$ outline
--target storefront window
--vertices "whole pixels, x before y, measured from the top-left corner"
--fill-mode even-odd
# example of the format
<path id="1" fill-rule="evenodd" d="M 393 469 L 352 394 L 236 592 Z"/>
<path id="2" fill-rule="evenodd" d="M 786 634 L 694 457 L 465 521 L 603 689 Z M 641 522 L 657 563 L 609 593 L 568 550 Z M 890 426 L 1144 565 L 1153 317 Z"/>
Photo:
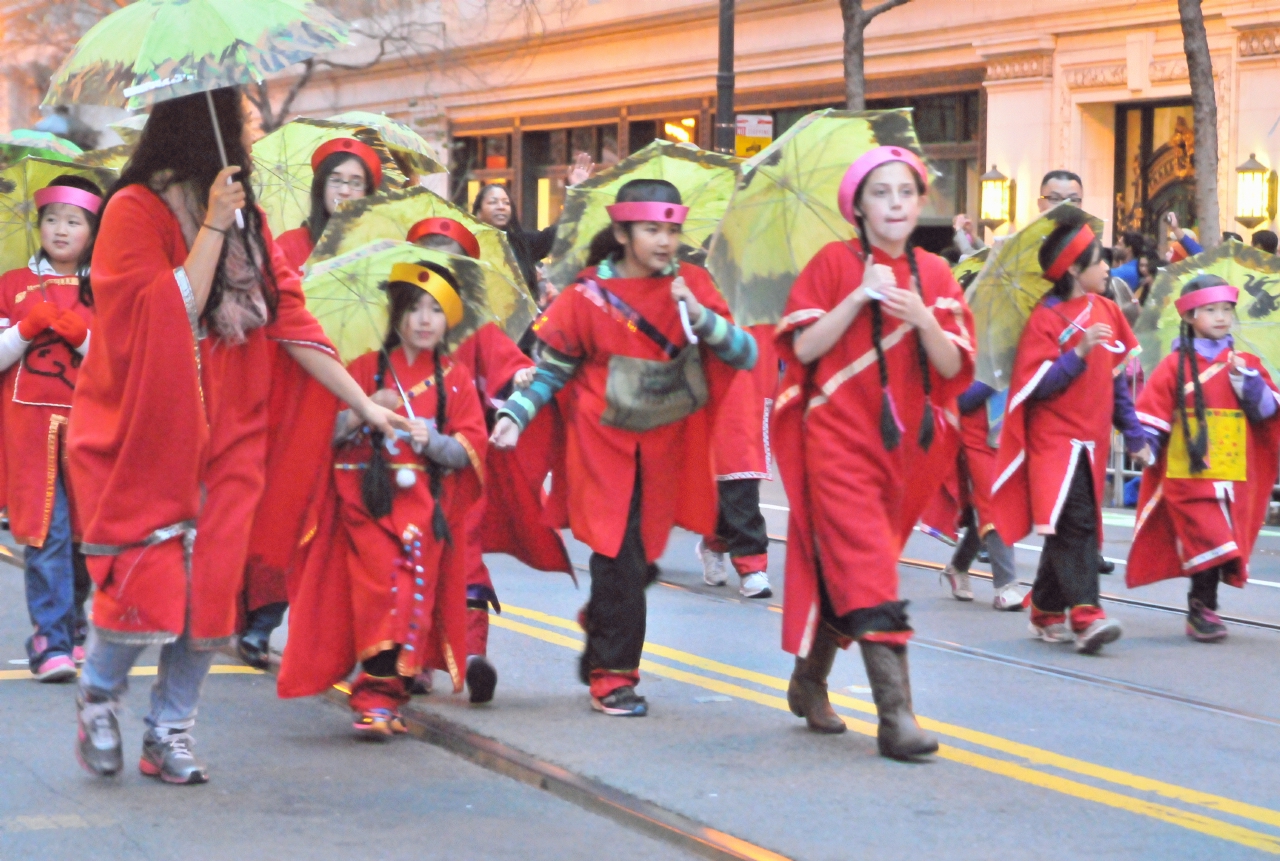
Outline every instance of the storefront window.
<path id="1" fill-rule="evenodd" d="M 1175 212 L 1183 225 L 1194 226 L 1196 221 L 1193 155 L 1195 147 L 1193 109 L 1187 102 L 1117 106 L 1115 226 L 1117 231 L 1134 230 L 1150 235 L 1159 235 L 1158 223 L 1167 212 Z"/>

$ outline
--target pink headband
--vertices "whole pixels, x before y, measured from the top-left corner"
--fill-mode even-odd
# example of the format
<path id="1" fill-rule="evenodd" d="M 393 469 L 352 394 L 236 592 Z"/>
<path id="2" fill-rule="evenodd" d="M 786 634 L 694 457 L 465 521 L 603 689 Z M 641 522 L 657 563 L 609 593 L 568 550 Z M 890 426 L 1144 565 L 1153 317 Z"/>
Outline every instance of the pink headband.
<path id="1" fill-rule="evenodd" d="M 614 223 L 643 221 L 678 224 L 683 224 L 689 211 L 687 206 L 652 201 L 616 203 L 605 208 Z"/>
<path id="2" fill-rule="evenodd" d="M 890 162 L 899 161 L 908 165 L 920 179 L 927 192 L 928 184 L 928 171 L 922 159 L 912 151 L 901 147 L 891 146 L 881 146 L 864 153 L 848 169 L 840 185 L 838 193 L 838 203 L 841 214 L 851 223 L 855 223 L 854 199 L 859 187 L 868 174 L 880 166 Z"/>
<path id="3" fill-rule="evenodd" d="M 1220 302 L 1238 303 L 1239 289 L 1229 285 L 1219 285 L 1215 286 L 1199 289 L 1178 298 L 1175 302 L 1175 306 L 1180 315 L 1205 305 Z"/>
<path id="4" fill-rule="evenodd" d="M 53 203 L 65 203 L 80 207 L 92 214 L 97 215 L 102 205 L 102 198 L 87 191 L 78 188 L 67 186 L 49 186 L 34 193 L 34 200 L 38 209 Z"/>

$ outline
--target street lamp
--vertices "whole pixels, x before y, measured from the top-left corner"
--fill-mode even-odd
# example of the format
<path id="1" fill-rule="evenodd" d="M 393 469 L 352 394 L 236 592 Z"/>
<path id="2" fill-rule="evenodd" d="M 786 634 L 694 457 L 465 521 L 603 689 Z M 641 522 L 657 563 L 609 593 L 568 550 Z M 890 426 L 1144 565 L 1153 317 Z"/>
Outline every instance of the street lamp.
<path id="1" fill-rule="evenodd" d="M 980 223 L 993 231 L 1001 225 L 1014 220 L 1014 195 L 1015 183 L 998 171 L 994 163 L 992 169 L 980 177 Z"/>
<path id="2" fill-rule="evenodd" d="M 1248 160 L 1237 168 L 1237 212 L 1235 220 L 1251 230 L 1260 224 L 1275 218 L 1277 211 L 1277 174 L 1257 161 L 1252 152 Z"/>

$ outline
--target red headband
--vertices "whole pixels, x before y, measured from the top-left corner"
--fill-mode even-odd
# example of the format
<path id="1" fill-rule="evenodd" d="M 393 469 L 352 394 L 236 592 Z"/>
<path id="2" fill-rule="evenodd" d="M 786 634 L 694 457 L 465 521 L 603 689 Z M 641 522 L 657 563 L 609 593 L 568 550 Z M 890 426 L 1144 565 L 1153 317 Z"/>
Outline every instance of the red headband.
<path id="1" fill-rule="evenodd" d="M 53 203 L 64 203 L 77 206 L 94 215 L 99 213 L 102 203 L 102 198 L 88 191 L 70 186 L 50 186 L 35 192 L 33 197 L 38 209 Z"/>
<path id="2" fill-rule="evenodd" d="M 336 153 L 348 153 L 357 157 L 365 164 L 371 174 L 374 188 L 368 190 L 372 192 L 382 184 L 382 168 L 381 161 L 377 153 L 369 146 L 354 138 L 337 138 L 320 145 L 314 152 L 311 159 L 312 172 L 318 172 L 321 163 L 328 157 Z"/>
<path id="3" fill-rule="evenodd" d="M 613 223 L 645 221 L 651 222 L 683 224 L 689 211 L 688 206 L 652 201 L 618 203 L 605 207 Z"/>
<path id="4" fill-rule="evenodd" d="M 414 242 L 426 236 L 433 235 L 439 235 L 456 241 L 468 256 L 474 259 L 480 259 L 480 247 L 477 239 L 474 234 L 459 222 L 453 219 L 442 217 L 426 218 L 414 224 L 407 233 L 407 241 Z"/>
<path id="5" fill-rule="evenodd" d="M 1229 285 L 1216 285 L 1197 290 L 1180 297 L 1175 302 L 1175 306 L 1179 314 L 1184 314 L 1204 305 L 1220 302 L 1238 303 L 1239 289 Z"/>
<path id="6" fill-rule="evenodd" d="M 1042 277 L 1051 282 L 1057 282 L 1077 260 L 1083 252 L 1096 238 L 1094 233 L 1088 224 L 1084 224 L 1044 272 Z"/>

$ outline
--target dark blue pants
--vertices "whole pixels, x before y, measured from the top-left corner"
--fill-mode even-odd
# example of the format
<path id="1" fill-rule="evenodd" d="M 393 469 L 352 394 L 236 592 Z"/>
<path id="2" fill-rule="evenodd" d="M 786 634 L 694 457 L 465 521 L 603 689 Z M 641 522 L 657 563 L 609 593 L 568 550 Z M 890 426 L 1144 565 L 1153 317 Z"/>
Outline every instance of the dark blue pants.
<path id="1" fill-rule="evenodd" d="M 55 498 L 48 531 L 43 547 L 25 547 L 25 586 L 30 619 L 35 631 L 25 645 L 33 672 L 49 657 L 60 655 L 70 656 L 75 643 L 78 624 L 83 622 L 83 595 L 78 602 L 69 506 L 60 473 L 55 484 Z"/>

